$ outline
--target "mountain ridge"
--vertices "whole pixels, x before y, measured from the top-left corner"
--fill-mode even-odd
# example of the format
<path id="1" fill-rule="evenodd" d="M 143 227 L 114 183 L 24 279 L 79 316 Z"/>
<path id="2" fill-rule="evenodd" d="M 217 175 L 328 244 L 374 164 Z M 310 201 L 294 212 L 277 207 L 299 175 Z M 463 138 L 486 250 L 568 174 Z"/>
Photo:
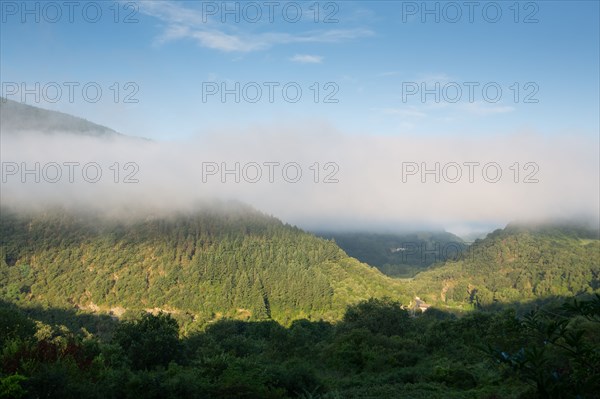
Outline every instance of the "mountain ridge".
<path id="1" fill-rule="evenodd" d="M 347 304 L 372 297 L 402 296 L 399 284 L 371 267 L 349 257 L 333 242 L 321 239 L 254 210 L 245 209 L 235 212 L 205 208 L 201 211 L 128 221 L 106 220 L 83 214 L 49 212 L 36 215 L 22 215 L 3 208 L 0 219 L 0 274 L 3 297 L 13 300 L 28 302 L 46 302 L 56 306 L 85 308 L 91 305 L 108 308 L 141 309 L 177 309 L 193 320 L 201 319 L 205 322 L 221 315 L 249 317 L 256 319 L 272 318 L 281 322 L 304 317 L 334 319 L 340 316 Z"/>
<path id="2" fill-rule="evenodd" d="M 25 132 L 37 132 L 47 134 L 63 133 L 76 134 L 98 137 L 128 137 L 108 127 L 94 123 L 85 119 L 65 113 L 46 109 L 18 102 L 0 97 L 0 132 L 3 134 L 17 134 Z"/>
<path id="3" fill-rule="evenodd" d="M 534 300 L 555 296 L 573 296 L 600 292 L 600 243 L 595 230 L 585 226 L 570 225 L 566 226 L 559 223 L 546 223 L 542 229 L 536 225 L 527 226 L 519 222 L 491 232 L 483 239 L 475 241 L 460 257 L 434 266 L 428 270 L 419 273 L 411 283 L 414 291 L 429 302 L 442 306 L 472 307 L 489 307 L 495 304 Z"/>

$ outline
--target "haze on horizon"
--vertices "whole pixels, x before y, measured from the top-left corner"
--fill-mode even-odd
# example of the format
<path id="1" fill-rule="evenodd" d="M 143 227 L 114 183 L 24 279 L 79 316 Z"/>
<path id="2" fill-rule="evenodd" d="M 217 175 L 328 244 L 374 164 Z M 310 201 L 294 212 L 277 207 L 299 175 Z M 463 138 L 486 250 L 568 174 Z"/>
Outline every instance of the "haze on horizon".
<path id="1" fill-rule="evenodd" d="M 96 4 L 103 10 L 95 22 L 77 12 L 69 22 L 67 9 L 58 20 L 20 11 L 21 2 L 3 3 L 0 45 L 1 95 L 13 101 L 63 113 L 59 121 L 73 115 L 101 124 L 93 137 L 67 133 L 37 134 L 56 121 L 3 114 L 0 154 L 3 166 L 0 199 L 3 205 L 30 207 L 57 205 L 81 207 L 126 214 L 187 209 L 209 198 L 235 199 L 308 230 L 360 230 L 383 231 L 444 229 L 461 235 L 501 228 L 511 221 L 582 220 L 596 226 L 600 218 L 600 121 L 597 114 L 600 107 L 600 38 L 599 3 L 586 1 L 525 3 L 489 2 L 503 11 L 491 19 L 480 6 L 472 16 L 464 8 L 458 21 L 448 21 L 448 6 L 439 4 L 441 16 L 418 8 L 425 3 L 377 1 L 297 3 L 302 15 L 297 21 L 280 9 L 270 19 L 265 8 L 258 21 L 250 21 L 241 2 L 236 16 L 216 2 L 144 1 Z M 79 173 L 71 183 L 64 162 L 82 165 L 95 162 L 103 173 L 98 182 L 85 181 Z M 22 183 L 19 169 L 37 164 L 41 167 Z M 62 166 L 62 180 L 52 181 L 54 163 Z M 51 178 L 31 181 L 35 174 L 49 172 Z M 113 131 L 150 140 L 119 137 Z M 290 101 L 297 87 L 303 95 Z M 266 88 L 275 87 L 273 99 Z M 253 97 L 258 87 L 263 96 Z"/>
<path id="2" fill-rule="evenodd" d="M 513 221 L 572 220 L 598 221 L 598 140 L 584 135 L 577 137 L 546 137 L 529 131 L 487 138 L 407 135 L 394 137 L 371 135 L 367 137 L 346 134 L 324 124 L 305 123 L 255 126 L 247 129 L 223 131 L 175 141 L 152 141 L 113 135 L 93 136 L 61 132 L 3 131 L 1 136 L 2 184 L 0 198 L 3 205 L 24 208 L 59 206 L 93 209 L 111 213 L 162 212 L 185 210 L 210 199 L 236 200 L 310 231 L 371 231 L 388 232 L 444 229 L 461 235 L 492 230 Z M 83 175 L 83 166 L 92 163 L 93 167 Z M 524 168 L 528 162 L 535 163 L 536 167 Z"/>

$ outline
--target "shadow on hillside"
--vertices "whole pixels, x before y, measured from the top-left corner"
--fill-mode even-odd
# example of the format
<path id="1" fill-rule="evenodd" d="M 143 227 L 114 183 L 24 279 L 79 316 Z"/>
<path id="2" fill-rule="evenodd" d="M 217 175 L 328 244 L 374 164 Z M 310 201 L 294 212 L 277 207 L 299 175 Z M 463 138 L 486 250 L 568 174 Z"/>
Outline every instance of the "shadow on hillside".
<path id="1" fill-rule="evenodd" d="M 526 301 L 515 301 L 507 303 L 496 302 L 491 304 L 477 307 L 479 311 L 494 312 L 500 312 L 507 309 L 514 309 L 517 316 L 520 316 L 534 310 L 537 310 L 542 308 L 550 310 L 551 309 L 560 308 L 565 302 L 569 302 L 575 298 L 578 300 L 589 300 L 593 298 L 594 294 L 584 294 L 586 293 L 573 296 L 551 296 L 533 299 Z"/>
<path id="2" fill-rule="evenodd" d="M 366 328 L 372 332 L 393 335 L 397 324 L 405 323 L 410 312 L 399 307 L 400 303 L 387 298 L 381 300 L 375 299 L 348 306 L 343 319 L 335 323 L 302 319 L 294 320 L 288 328 L 273 320 L 255 320 L 245 321 L 233 319 L 223 319 L 206 324 L 202 329 L 192 333 L 186 338 L 193 341 L 206 332 L 220 337 L 242 335 L 257 336 L 267 340 L 277 339 L 287 332 L 297 330 L 309 335 L 328 336 L 334 329 L 343 330 L 357 327 Z M 39 305 L 23 306 L 0 299 L 0 309 L 12 309 L 30 318 L 52 326 L 66 326 L 71 332 L 78 333 L 84 329 L 102 339 L 110 339 L 115 328 L 124 321 L 106 314 L 89 313 L 75 309 L 53 308 Z M 459 312 L 432 306 L 425 311 L 416 314 L 417 318 L 444 320 L 459 318 L 474 312 L 498 313 L 511 309 L 519 317 L 533 310 L 543 308 L 548 310 L 560 308 L 563 304 L 576 298 L 580 300 L 591 300 L 594 294 L 582 294 L 575 297 L 553 296 L 520 302 L 502 303 L 495 303 L 466 312 Z"/>
<path id="3" fill-rule="evenodd" d="M 160 398 L 199 397 L 261 399 L 358 397 L 359 393 L 381 388 L 375 395 L 361 396 L 366 398 L 405 397 L 418 398 L 501 397 L 554 398 L 597 397 L 598 382 L 589 376 L 600 368 L 592 349 L 598 325 L 576 323 L 576 336 L 584 340 L 577 350 L 566 353 L 546 345 L 547 340 L 532 340 L 526 323 L 519 323 L 507 309 L 527 309 L 550 305 L 554 322 L 558 318 L 572 320 L 584 314 L 565 309 L 553 311 L 555 306 L 572 298 L 554 297 L 525 302 L 493 306 L 474 311 L 461 317 L 432 307 L 415 318 L 392 299 L 371 299 L 349 306 L 340 322 L 297 320 L 286 327 L 273 320 L 246 321 L 223 319 L 181 338 L 178 322 L 168 314 L 142 314 L 133 322 L 117 322 L 106 316 L 81 314 L 74 310 L 37 307 L 25 308 L 0 300 L 0 326 L 1 338 L 10 343 L 0 360 L 0 373 L 12 375 L 2 382 L 23 393 L 20 397 L 56 397 L 65 398 L 136 397 Z M 38 340 L 34 339 L 35 326 L 23 318 L 23 313 L 35 320 L 69 326 L 74 333 L 83 327 L 89 330 L 102 325 L 116 329 L 108 345 L 94 340 L 63 339 L 55 340 Z M 526 366 L 544 351 L 550 351 L 532 374 Z M 600 296 L 586 304 L 595 318 L 600 312 Z M 506 368 L 497 369 L 498 360 L 518 365 L 509 375 Z M 565 375 L 557 379 L 558 371 Z"/>
<path id="4" fill-rule="evenodd" d="M 83 312 L 73 309 L 69 309 L 45 307 L 40 305 L 22 306 L 0 299 L 0 309 L 9 309 L 17 311 L 33 320 L 39 321 L 45 324 L 53 326 L 66 326 L 70 331 L 75 333 L 80 332 L 84 328 L 89 332 L 101 338 L 109 338 L 114 328 L 118 325 L 119 321 L 108 315 Z"/>

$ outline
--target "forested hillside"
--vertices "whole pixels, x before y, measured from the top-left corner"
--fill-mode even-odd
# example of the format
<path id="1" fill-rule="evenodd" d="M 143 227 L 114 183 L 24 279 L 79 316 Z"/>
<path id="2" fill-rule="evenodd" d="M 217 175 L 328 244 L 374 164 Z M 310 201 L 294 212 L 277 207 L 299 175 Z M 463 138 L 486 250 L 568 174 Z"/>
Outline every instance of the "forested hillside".
<path id="1" fill-rule="evenodd" d="M 434 399 L 508 398 L 595 399 L 600 391 L 600 344 L 600 296 L 567 301 L 520 316 L 510 310 L 494 312 L 476 311 L 459 318 L 449 313 L 431 309 L 414 318 L 396 302 L 388 300 L 369 300 L 349 307 L 339 323 L 298 320 L 286 328 L 273 321 L 246 322 L 235 320 L 220 320 L 206 326 L 205 330 L 180 336 L 178 323 L 168 314 L 143 314 L 130 321 L 112 323 L 110 336 L 102 339 L 83 328 L 70 329 L 51 319 L 52 308 L 34 314 L 0 302 L 0 398 L 145 398 L 168 399 L 191 398 L 286 399 L 374 399 L 389 398 Z"/>
<path id="2" fill-rule="evenodd" d="M 537 227 L 508 225 L 410 279 L 393 279 L 350 257 L 332 241 L 314 236 L 241 204 L 211 203 L 191 212 L 121 217 L 52 209 L 22 214 L 2 207 L 0 221 L 0 397 L 122 398 L 378 398 L 598 398 L 600 306 L 600 248 L 597 231 L 578 226 L 550 225 Z M 431 306 L 423 312 L 416 308 L 416 295 Z"/>
<path id="3" fill-rule="evenodd" d="M 545 226 L 536 228 L 510 225 L 467 247 L 443 263 L 437 263 L 411 280 L 396 280 L 385 277 L 376 270 L 349 257 L 334 242 L 318 238 L 240 204 L 230 207 L 212 205 L 208 210 L 165 216 L 124 219 L 108 219 L 88 214 L 55 210 L 22 215 L 3 208 L 0 224 L 0 293 L 8 301 L 103 312 L 118 316 L 144 309 L 170 311 L 183 326 L 200 325 L 221 317 L 258 320 L 271 319 L 286 323 L 299 318 L 336 320 L 340 318 L 346 305 L 372 297 L 390 296 L 409 306 L 416 295 L 429 304 L 467 309 L 555 296 L 568 296 L 597 292 L 600 288 L 600 244 L 596 231 L 576 226 Z"/>
<path id="4" fill-rule="evenodd" d="M 15 302 L 107 312 L 120 316 L 126 312 L 147 309 L 163 310 L 174 314 L 183 325 L 199 324 L 224 316 L 245 319 L 272 319 L 285 323 L 298 318 L 321 319 L 339 319 L 347 304 L 372 297 L 390 296 L 398 298 L 402 297 L 399 285 L 376 270 L 349 257 L 334 242 L 318 238 L 247 207 L 238 204 L 234 206 L 215 206 L 194 212 L 127 220 L 107 219 L 88 214 L 55 210 L 22 215 L 3 208 L 0 220 L 0 288 L 3 299 Z"/>
<path id="5" fill-rule="evenodd" d="M 45 109 L 14 101 L 0 97 L 0 130 L 3 135 L 14 134 L 22 132 L 35 133 L 55 133 L 59 132 L 64 133 L 77 134 L 93 136 L 119 136 L 124 137 L 112 129 L 105 126 L 99 125 L 82 118 L 63 113 Z"/>
<path id="6" fill-rule="evenodd" d="M 347 232 L 324 232 L 317 235 L 329 239 L 333 239 L 348 255 L 368 264 L 376 267 L 385 274 L 394 277 L 411 277 L 435 263 L 442 262 L 464 251 L 468 244 L 456 235 L 446 232 L 387 233 Z"/>
<path id="7" fill-rule="evenodd" d="M 528 226 L 511 224 L 490 234 L 484 240 L 478 240 L 463 252 L 458 259 L 448 261 L 420 274 L 410 283 L 413 293 L 432 303 L 455 306 L 471 305 L 481 307 L 487 307 L 502 303 L 515 303 L 555 296 L 570 296 L 600 291 L 600 243 L 596 229 L 573 225 L 552 224 L 537 226 Z"/>

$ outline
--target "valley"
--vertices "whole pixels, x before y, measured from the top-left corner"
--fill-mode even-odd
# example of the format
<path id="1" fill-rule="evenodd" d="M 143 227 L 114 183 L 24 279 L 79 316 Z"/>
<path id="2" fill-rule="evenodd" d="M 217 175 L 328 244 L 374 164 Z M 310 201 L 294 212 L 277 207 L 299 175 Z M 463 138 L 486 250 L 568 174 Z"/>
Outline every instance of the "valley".
<path id="1" fill-rule="evenodd" d="M 600 399 L 600 1 L 453 2 L 353 1 L 216 2 L 195 0 L 85 1 L 0 1 L 0 399 Z"/>

